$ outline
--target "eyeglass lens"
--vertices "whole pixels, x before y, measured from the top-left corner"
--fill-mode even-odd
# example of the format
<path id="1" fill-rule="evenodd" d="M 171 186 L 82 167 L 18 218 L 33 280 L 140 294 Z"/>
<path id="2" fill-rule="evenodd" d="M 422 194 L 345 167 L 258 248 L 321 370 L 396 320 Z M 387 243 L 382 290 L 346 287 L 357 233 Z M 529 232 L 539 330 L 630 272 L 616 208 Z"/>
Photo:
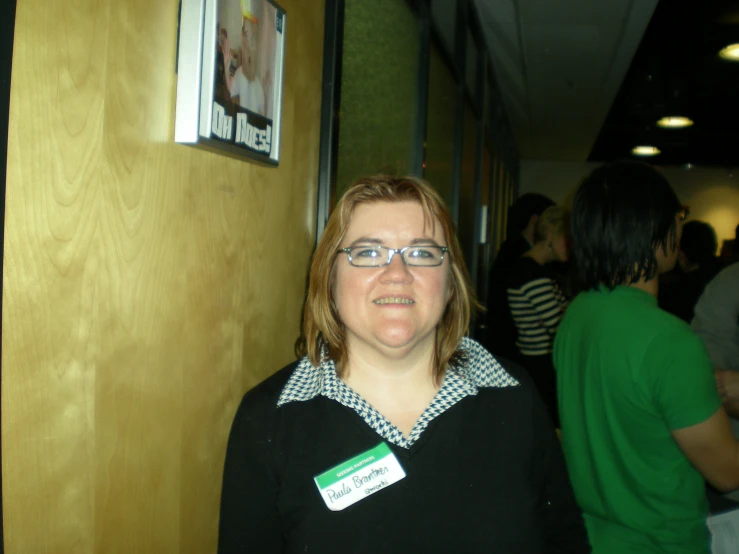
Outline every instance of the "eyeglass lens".
<path id="1" fill-rule="evenodd" d="M 360 246 L 349 249 L 350 260 L 353 265 L 363 267 L 376 267 L 386 265 L 390 262 L 392 256 L 396 253 L 400 254 L 407 265 L 416 266 L 436 266 L 442 264 L 444 252 L 442 247 L 430 246 L 423 246 L 407 247 L 399 251 L 380 246 Z"/>

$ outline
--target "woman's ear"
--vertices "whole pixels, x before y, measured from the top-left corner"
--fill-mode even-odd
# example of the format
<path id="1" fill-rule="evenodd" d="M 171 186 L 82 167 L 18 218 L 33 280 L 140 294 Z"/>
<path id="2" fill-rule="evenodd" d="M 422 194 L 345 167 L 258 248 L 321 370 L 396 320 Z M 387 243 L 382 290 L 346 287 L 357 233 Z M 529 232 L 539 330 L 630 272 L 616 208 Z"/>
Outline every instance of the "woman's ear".
<path id="1" fill-rule="evenodd" d="M 540 218 L 540 215 L 536 214 L 532 214 L 530 218 L 527 226 L 527 230 L 529 230 L 533 235 L 536 231 L 537 224 Z"/>

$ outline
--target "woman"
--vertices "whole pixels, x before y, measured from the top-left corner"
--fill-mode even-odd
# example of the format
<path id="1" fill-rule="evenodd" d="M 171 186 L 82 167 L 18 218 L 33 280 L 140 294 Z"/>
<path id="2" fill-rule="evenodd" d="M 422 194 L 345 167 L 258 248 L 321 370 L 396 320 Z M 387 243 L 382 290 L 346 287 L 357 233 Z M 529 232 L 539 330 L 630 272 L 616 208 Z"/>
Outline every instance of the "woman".
<path id="1" fill-rule="evenodd" d="M 232 75 L 231 70 L 231 64 L 233 56 L 229 39 L 225 33 L 223 37 L 219 37 L 223 56 L 224 68 L 224 79 L 233 101 L 237 103 L 243 108 L 262 116 L 266 116 L 264 87 L 257 73 L 257 65 L 260 28 L 259 20 L 253 11 L 251 0 L 240 0 L 242 14 L 240 60 L 240 64 Z"/>
<path id="2" fill-rule="evenodd" d="M 551 358 L 553 340 L 567 303 L 564 295 L 553 278 L 553 273 L 544 266 L 550 262 L 566 262 L 568 258 L 568 246 L 567 233 L 568 223 L 567 212 L 561 207 L 552 206 L 544 211 L 537 222 L 534 244 L 512 267 L 509 275 L 508 292 L 509 307 L 517 329 L 516 345 L 520 354 L 519 360 L 530 373 L 555 425 L 559 427 L 556 390 L 556 379 Z"/>
<path id="3" fill-rule="evenodd" d="M 437 193 L 419 179 L 380 176 L 362 179 L 349 188 L 330 217 L 312 260 L 299 352 L 302 357 L 246 394 L 233 422 L 226 458 L 221 506 L 219 552 L 352 554 L 370 552 L 428 553 L 549 552 L 589 552 L 580 512 L 574 501 L 557 438 L 523 372 L 505 368 L 475 342 L 464 337 L 475 302 L 450 214 Z"/>

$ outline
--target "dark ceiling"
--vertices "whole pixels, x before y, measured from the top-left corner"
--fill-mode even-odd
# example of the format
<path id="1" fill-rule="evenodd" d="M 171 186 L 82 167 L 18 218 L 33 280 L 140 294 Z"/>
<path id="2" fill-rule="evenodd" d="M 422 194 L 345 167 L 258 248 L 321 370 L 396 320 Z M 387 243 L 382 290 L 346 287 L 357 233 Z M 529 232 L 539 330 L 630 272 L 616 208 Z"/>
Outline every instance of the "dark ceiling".
<path id="1" fill-rule="evenodd" d="M 722 60 L 717 53 L 725 46 L 739 42 L 739 0 L 660 0 L 626 76 L 590 154 L 590 161 L 609 161 L 630 157 L 632 148 L 637 145 L 654 145 L 662 151 L 660 155 L 650 158 L 650 162 L 662 165 L 692 164 L 702 166 L 739 167 L 739 63 Z M 692 127 L 681 129 L 662 129 L 655 124 L 662 116 L 685 115 L 695 122 Z"/>

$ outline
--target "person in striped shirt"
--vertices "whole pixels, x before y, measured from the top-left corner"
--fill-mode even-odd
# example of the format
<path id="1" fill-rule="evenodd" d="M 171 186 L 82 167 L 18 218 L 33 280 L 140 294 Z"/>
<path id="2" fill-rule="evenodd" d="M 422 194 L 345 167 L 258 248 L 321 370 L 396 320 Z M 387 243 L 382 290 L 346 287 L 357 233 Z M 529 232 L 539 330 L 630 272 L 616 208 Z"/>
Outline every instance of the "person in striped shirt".
<path id="1" fill-rule="evenodd" d="M 559 424 L 556 389 L 556 380 L 551 357 L 554 336 L 567 304 L 567 299 L 556 282 L 553 273 L 545 266 L 552 261 L 565 262 L 568 258 L 568 213 L 564 208 L 553 206 L 543 212 L 537 223 L 534 246 L 515 262 L 510 271 L 507 292 L 510 311 L 517 329 L 516 346 L 520 355 L 518 360 L 530 373 L 550 413 L 555 425 Z"/>

